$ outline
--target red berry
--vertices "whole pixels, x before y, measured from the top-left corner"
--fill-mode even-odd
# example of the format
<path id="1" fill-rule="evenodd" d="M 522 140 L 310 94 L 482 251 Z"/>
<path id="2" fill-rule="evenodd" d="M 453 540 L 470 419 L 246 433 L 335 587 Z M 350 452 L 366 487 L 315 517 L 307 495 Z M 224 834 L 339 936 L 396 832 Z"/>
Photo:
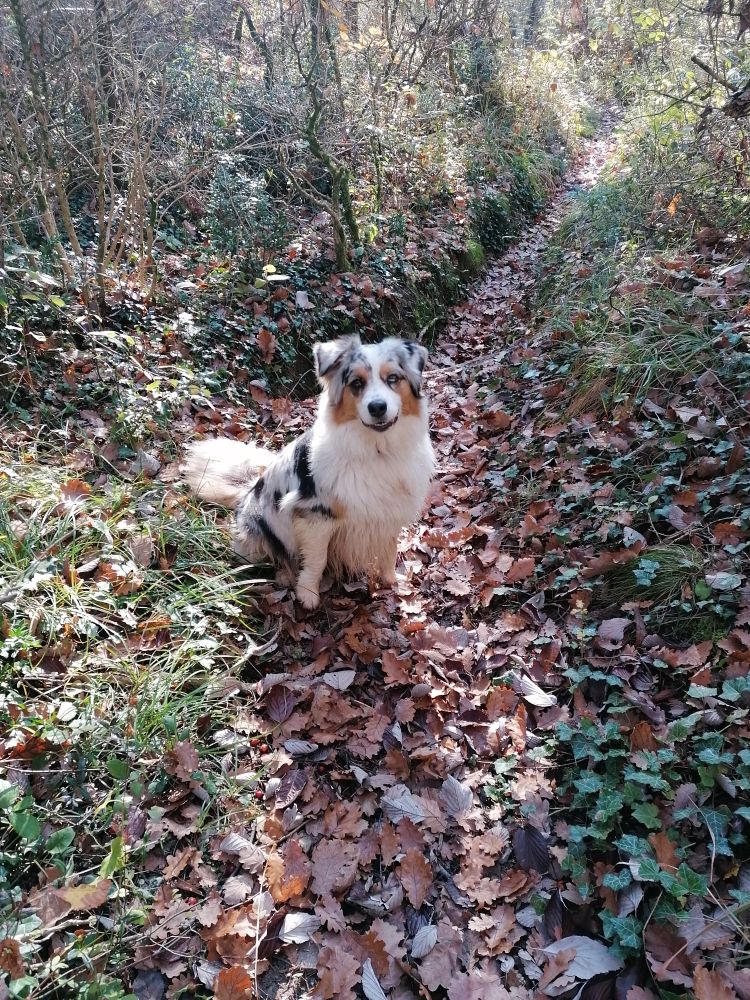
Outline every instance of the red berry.
<path id="1" fill-rule="evenodd" d="M 255 798 L 258 800 L 262 800 L 264 797 L 264 792 L 260 789 L 256 789 L 255 794 Z"/>
<path id="2" fill-rule="evenodd" d="M 262 754 L 266 754 L 269 752 L 270 748 L 268 744 L 264 743 L 260 745 L 260 753 Z"/>
<path id="3" fill-rule="evenodd" d="M 192 896 L 187 898 L 187 904 L 192 906 L 196 904 L 197 902 L 197 898 Z"/>
<path id="4" fill-rule="evenodd" d="M 254 748 L 258 747 L 260 740 L 257 738 L 252 738 L 250 741 L 250 746 Z"/>

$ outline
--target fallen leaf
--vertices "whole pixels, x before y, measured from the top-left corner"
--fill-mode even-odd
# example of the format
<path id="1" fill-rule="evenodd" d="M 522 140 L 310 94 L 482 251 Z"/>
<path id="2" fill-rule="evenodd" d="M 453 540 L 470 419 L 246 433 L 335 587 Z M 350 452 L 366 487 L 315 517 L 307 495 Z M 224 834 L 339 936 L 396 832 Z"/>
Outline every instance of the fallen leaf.
<path id="1" fill-rule="evenodd" d="M 415 909 L 420 909 L 432 886 L 432 872 L 431 867 L 420 852 L 413 850 L 406 854 L 403 860 L 396 868 L 396 872 L 410 902 Z"/>
<path id="2" fill-rule="evenodd" d="M 215 1000 L 244 1000 L 252 995 L 253 987 L 253 980 L 246 970 L 238 966 L 220 970 L 213 984 Z"/>
<path id="3" fill-rule="evenodd" d="M 362 988 L 367 1000 L 388 1000 L 374 971 L 371 960 L 369 958 L 365 960 L 362 969 Z"/>
<path id="4" fill-rule="evenodd" d="M 595 976 L 622 969 L 624 962 L 602 943 L 589 937 L 578 935 L 571 935 L 546 946 L 542 949 L 547 956 L 554 956 L 563 951 L 573 950 L 575 954 L 571 962 L 567 967 L 566 974 L 574 978 L 587 981 Z"/>
<path id="5" fill-rule="evenodd" d="M 467 814 L 473 805 L 473 795 L 471 789 L 457 780 L 450 774 L 443 783 L 440 792 L 440 800 L 446 811 L 452 818 L 459 819 Z"/>
<path id="6" fill-rule="evenodd" d="M 278 935 L 280 939 L 286 943 L 302 944 L 310 940 L 312 936 L 320 927 L 322 921 L 315 914 L 305 913 L 290 913 L 285 916 Z"/>
<path id="7" fill-rule="evenodd" d="M 21 978 L 25 972 L 24 964 L 21 953 L 20 943 L 15 938 L 5 938 L 0 943 L 0 969 L 8 973 L 10 980 Z"/>
<path id="8" fill-rule="evenodd" d="M 423 958 L 432 950 L 436 943 L 437 939 L 437 927 L 434 925 L 426 925 L 418 930 L 413 939 L 410 952 L 413 959 Z"/>
<path id="9" fill-rule="evenodd" d="M 549 852 L 547 838 L 536 828 L 527 825 L 514 830 L 512 837 L 513 849 L 520 866 L 526 871 L 534 870 L 541 874 L 546 874 L 549 867 Z"/>
<path id="10" fill-rule="evenodd" d="M 71 909 L 86 911 L 96 909 L 107 900 L 112 884 L 111 880 L 105 879 L 94 882 L 88 883 L 82 883 L 76 886 L 69 886 L 56 890 L 57 895 L 68 904 Z"/>
<path id="11" fill-rule="evenodd" d="M 699 964 L 694 971 L 694 977 L 693 990 L 696 1000 L 738 1000 L 737 995 L 733 988 L 729 985 L 720 972 L 716 970 L 710 971 Z"/>

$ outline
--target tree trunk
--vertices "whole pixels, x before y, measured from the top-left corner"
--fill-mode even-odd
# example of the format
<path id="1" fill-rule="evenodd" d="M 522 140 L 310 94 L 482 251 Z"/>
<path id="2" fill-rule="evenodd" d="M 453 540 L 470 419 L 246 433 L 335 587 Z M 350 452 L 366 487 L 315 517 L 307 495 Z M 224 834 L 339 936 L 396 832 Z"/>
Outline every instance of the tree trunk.
<path id="1" fill-rule="evenodd" d="M 524 32 L 524 46 L 529 47 L 534 43 L 544 8 L 544 0 L 531 0 Z"/>

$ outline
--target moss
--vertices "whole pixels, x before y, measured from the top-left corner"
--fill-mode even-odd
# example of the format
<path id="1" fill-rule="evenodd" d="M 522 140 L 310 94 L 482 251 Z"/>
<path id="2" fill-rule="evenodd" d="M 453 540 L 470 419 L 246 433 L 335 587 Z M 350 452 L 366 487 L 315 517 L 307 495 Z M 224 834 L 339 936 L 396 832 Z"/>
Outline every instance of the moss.
<path id="1" fill-rule="evenodd" d="M 503 252 L 514 231 L 513 217 L 509 200 L 505 194 L 488 194 L 473 201 L 469 208 L 472 224 L 472 229 L 476 239 L 485 250 L 494 253 L 499 253 Z"/>
<path id="2" fill-rule="evenodd" d="M 484 249 L 480 243 L 474 240 L 470 239 L 467 244 L 466 248 L 460 256 L 458 265 L 459 273 L 469 279 L 476 278 L 483 270 L 486 260 L 486 255 Z"/>

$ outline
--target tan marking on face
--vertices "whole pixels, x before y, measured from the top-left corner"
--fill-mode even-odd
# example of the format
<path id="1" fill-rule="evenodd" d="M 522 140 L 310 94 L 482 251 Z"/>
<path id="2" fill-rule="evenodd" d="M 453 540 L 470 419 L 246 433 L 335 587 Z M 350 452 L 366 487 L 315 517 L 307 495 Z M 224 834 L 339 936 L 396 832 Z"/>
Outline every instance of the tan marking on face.
<path id="1" fill-rule="evenodd" d="M 404 378 L 395 388 L 401 399 L 401 414 L 405 416 L 418 416 L 420 413 L 420 401 L 413 393 L 407 379 Z"/>
<path id="2" fill-rule="evenodd" d="M 401 399 L 400 413 L 406 416 L 414 416 L 419 415 L 419 401 L 414 395 L 402 369 L 391 362 L 385 362 L 380 369 L 380 377 L 386 383 L 389 375 L 396 374 L 400 376 L 401 380 L 393 387 L 393 391 L 397 392 Z"/>
<path id="3" fill-rule="evenodd" d="M 342 424 L 359 419 L 357 407 L 357 401 L 360 395 L 355 395 L 351 389 L 351 385 L 349 383 L 344 389 L 341 401 L 338 405 L 332 407 L 333 413 L 333 419 L 336 424 Z M 362 367 L 358 367 L 352 371 L 349 382 L 351 382 L 358 378 L 362 380 L 366 385 L 370 374 L 366 368 Z"/>

